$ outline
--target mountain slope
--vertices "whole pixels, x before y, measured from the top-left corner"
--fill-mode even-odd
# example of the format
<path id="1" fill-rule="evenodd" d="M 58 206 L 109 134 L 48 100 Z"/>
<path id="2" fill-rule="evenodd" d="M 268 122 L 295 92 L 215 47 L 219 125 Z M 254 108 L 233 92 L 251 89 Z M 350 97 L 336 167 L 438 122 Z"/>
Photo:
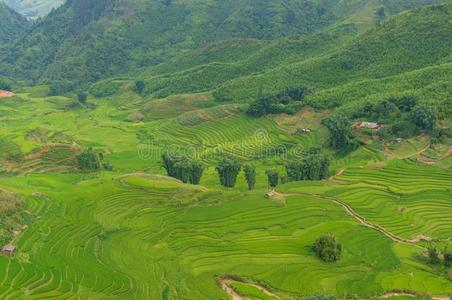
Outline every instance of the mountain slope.
<path id="1" fill-rule="evenodd" d="M 5 5 L 0 2 L 0 48 L 4 42 L 8 42 L 17 37 L 21 35 L 28 26 L 27 22 L 24 18 L 14 11 Z"/>
<path id="2" fill-rule="evenodd" d="M 97 1 L 81 0 L 71 0 L 36 24 L 28 36 L 12 48 L 9 55 L 0 57 L 4 69 L 9 69 L 11 74 L 37 81 L 48 81 L 64 78 L 81 82 L 98 80 L 116 74 L 140 67 L 152 66 L 179 54 L 183 50 L 196 49 L 214 42 L 236 38 L 248 38 L 267 40 L 284 37 L 305 35 L 333 27 L 351 26 L 358 29 L 358 25 L 348 20 L 357 14 L 361 14 L 364 8 L 369 8 L 370 14 L 366 14 L 366 22 L 372 24 L 376 22 L 376 14 L 373 9 L 385 4 L 386 0 L 360 0 L 351 2 L 342 0 L 263 0 L 257 2 L 253 0 L 197 0 L 193 1 L 129 0 L 101 0 Z M 405 1 L 400 0 L 390 3 L 387 14 L 402 9 Z M 423 5 L 438 0 L 414 0 L 410 6 Z"/>
<path id="3" fill-rule="evenodd" d="M 157 97 L 163 97 L 171 94 L 219 89 L 217 94 L 221 99 L 242 100 L 255 96 L 258 90 L 262 87 L 269 91 L 274 91 L 289 85 L 302 83 L 317 89 L 329 88 L 356 80 L 377 79 L 451 61 L 452 45 L 451 5 L 439 5 L 417 9 L 403 13 L 389 19 L 377 28 L 353 38 L 347 28 L 308 36 L 303 38 L 276 40 L 272 42 L 266 42 L 250 40 L 240 40 L 217 43 L 205 48 L 189 52 L 152 68 L 147 68 L 136 76 L 147 78 L 147 92 Z"/>
<path id="4" fill-rule="evenodd" d="M 65 0 L 3 0 L 5 3 L 23 15 L 30 18 L 42 17 L 49 13 L 52 9 L 57 7 L 61 5 Z"/>

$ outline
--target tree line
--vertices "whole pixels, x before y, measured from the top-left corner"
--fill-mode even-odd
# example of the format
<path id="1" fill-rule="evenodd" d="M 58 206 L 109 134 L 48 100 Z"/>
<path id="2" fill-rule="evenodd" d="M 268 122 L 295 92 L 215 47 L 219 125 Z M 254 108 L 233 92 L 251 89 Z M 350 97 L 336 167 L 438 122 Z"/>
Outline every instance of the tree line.
<path id="1" fill-rule="evenodd" d="M 277 170 L 270 169 L 265 172 L 269 188 L 275 188 L 281 182 L 308 180 L 322 180 L 328 178 L 328 173 L 330 162 L 330 158 L 322 152 L 320 148 L 314 147 L 305 151 L 303 157 L 298 159 L 292 159 L 285 165 L 287 176 L 281 176 Z M 165 153 L 162 157 L 163 166 L 166 171 L 168 176 L 178 179 L 185 183 L 195 184 L 199 184 L 204 173 L 205 167 L 200 161 L 186 156 Z M 247 164 L 243 165 L 239 160 L 232 156 L 226 155 L 217 164 L 215 168 L 219 178 L 220 184 L 225 187 L 231 188 L 235 187 L 239 175 L 242 170 L 249 190 L 255 189 L 257 173 L 255 165 Z"/>

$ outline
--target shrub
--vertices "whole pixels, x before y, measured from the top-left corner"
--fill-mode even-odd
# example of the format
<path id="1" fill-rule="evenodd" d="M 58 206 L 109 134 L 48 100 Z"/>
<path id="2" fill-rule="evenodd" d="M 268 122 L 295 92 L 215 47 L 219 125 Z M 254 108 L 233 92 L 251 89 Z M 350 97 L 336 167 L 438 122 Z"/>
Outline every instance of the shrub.
<path id="1" fill-rule="evenodd" d="M 438 252 L 436 247 L 432 245 L 428 247 L 428 253 L 429 263 L 434 264 L 438 264 L 440 263 L 439 252 Z"/>
<path id="2" fill-rule="evenodd" d="M 326 262 L 333 262 L 338 261 L 341 257 L 342 252 L 342 248 L 341 244 L 337 242 L 335 237 L 331 235 L 325 235 L 317 239 L 314 245 L 314 250 L 321 259 Z"/>
<path id="3" fill-rule="evenodd" d="M 144 81 L 140 80 L 139 80 L 135 82 L 135 90 L 138 94 L 142 94 L 144 90 L 145 86 L 145 85 Z"/>

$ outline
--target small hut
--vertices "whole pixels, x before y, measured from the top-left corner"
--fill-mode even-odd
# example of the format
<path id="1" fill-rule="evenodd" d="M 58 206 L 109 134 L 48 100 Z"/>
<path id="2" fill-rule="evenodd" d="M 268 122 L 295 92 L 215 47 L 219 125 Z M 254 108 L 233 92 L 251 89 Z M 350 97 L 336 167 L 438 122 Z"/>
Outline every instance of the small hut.
<path id="1" fill-rule="evenodd" d="M 370 129 L 375 130 L 380 128 L 381 127 L 378 123 L 372 122 L 363 122 L 358 126 L 361 128 Z"/>
<path id="2" fill-rule="evenodd" d="M 8 255 L 9 256 L 13 255 L 16 251 L 16 247 L 14 245 L 10 244 L 9 244 L 5 246 L 1 249 L 1 253 L 4 255 Z"/>

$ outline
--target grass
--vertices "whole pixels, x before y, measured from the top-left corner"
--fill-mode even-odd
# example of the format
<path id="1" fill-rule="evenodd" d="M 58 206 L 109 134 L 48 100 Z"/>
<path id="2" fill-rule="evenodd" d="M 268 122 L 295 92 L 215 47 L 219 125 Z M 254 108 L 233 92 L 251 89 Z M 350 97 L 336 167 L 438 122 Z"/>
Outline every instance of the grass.
<path id="1" fill-rule="evenodd" d="M 69 109 L 63 104 L 71 100 L 42 97 L 41 89 L 22 90 L 14 100 L 0 103 L 0 109 L 10 111 L 2 120 L 2 134 L 6 150 L 13 146 L 25 154 L 24 162 L 17 165 L 18 177 L 0 176 L 0 188 L 21 194 L 26 200 L 25 209 L 36 217 L 15 241 L 19 252 L 12 258 L 0 256 L 0 299 L 78 298 L 83 299 L 223 299 L 227 297 L 215 280 L 220 276 L 237 276 L 264 283 L 279 295 L 293 296 L 320 293 L 335 295 L 355 295 L 368 298 L 398 289 L 442 295 L 452 292 L 450 280 L 416 257 L 422 252 L 417 246 L 394 242 L 376 230 L 363 226 L 335 202 L 320 200 L 320 195 L 339 199 L 368 220 L 404 238 L 411 238 L 421 234 L 440 239 L 448 237 L 451 228 L 446 216 L 450 214 L 450 171 L 408 160 L 386 161 L 382 153 L 374 149 L 362 147 L 346 156 L 333 157 L 331 172 L 344 167 L 346 172 L 331 181 L 289 183 L 280 187 L 282 202 L 264 198 L 267 188 L 265 169 L 276 167 L 283 173 L 284 153 L 267 151 L 283 144 L 289 151 L 300 145 L 306 147 L 317 145 L 326 139 L 326 133 L 318 121 L 322 114 L 313 111 L 290 117 L 249 118 L 237 106 L 213 106 L 210 97 L 198 94 L 158 100 L 133 96 L 128 103 L 119 95 L 88 101 L 96 107 Z M 171 144 L 198 154 L 207 167 L 200 186 L 191 186 L 163 176 L 159 152 Z M 214 165 L 217 151 L 232 153 L 244 161 L 254 160 L 258 171 L 256 190 L 248 191 L 242 173 L 235 189 L 220 188 Z M 62 167 L 80 148 L 88 146 L 103 150 L 105 157 L 114 167 L 114 171 L 88 175 Z M 344 246 L 344 257 L 336 264 L 322 263 L 310 248 L 317 236 L 333 233 Z M 234 287 L 248 296 L 267 300 L 256 288 L 238 282 Z M 126 117 L 144 106 L 152 107 L 144 121 L 131 122 Z M 298 127 L 315 129 L 311 135 L 295 134 Z M 64 133 L 62 144 L 53 143 L 55 133 Z M 146 134 L 153 142 L 146 148 Z M 181 106 L 170 109 L 180 99 Z"/>

